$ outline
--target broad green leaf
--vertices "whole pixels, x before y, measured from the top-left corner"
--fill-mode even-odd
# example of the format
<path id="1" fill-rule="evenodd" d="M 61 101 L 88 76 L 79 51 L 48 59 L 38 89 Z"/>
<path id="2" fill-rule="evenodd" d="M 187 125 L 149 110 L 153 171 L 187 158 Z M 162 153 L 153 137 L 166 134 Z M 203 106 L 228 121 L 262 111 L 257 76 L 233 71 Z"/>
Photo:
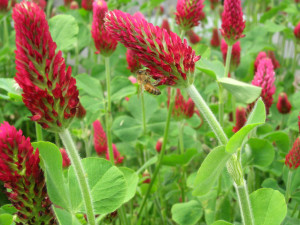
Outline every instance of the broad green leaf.
<path id="1" fill-rule="evenodd" d="M 254 192 L 250 194 L 250 199 L 254 217 L 256 225 L 280 225 L 283 220 L 285 217 L 287 212 L 287 208 L 284 196 L 278 191 L 272 189 L 266 188 L 261 188 L 263 189 L 259 189 Z"/>
<path id="2" fill-rule="evenodd" d="M 272 142 L 275 142 L 277 147 L 282 151 L 286 153 L 291 149 L 289 149 L 290 141 L 289 137 L 285 132 L 279 131 L 274 131 L 276 132 L 268 133 L 268 134 L 263 136 L 263 138 L 268 140 Z"/>
<path id="3" fill-rule="evenodd" d="M 194 188 L 193 195 L 199 196 L 204 195 L 210 191 L 219 177 L 225 167 L 227 162 L 230 158 L 231 156 L 232 155 L 225 151 L 225 147 L 223 146 L 219 146 L 210 152 L 204 160 L 199 169 L 197 173 L 196 178 L 194 184 Z"/>
<path id="4" fill-rule="evenodd" d="M 225 71 L 223 63 L 220 63 L 222 62 L 215 60 L 216 61 L 211 61 L 204 59 L 202 59 L 196 63 L 196 68 L 201 71 L 212 77 L 216 80 L 222 77 L 224 77 L 224 71 Z"/>
<path id="5" fill-rule="evenodd" d="M 41 158 L 43 162 L 43 169 L 45 173 L 47 189 L 48 194 L 52 202 L 56 205 L 66 209 L 70 209 L 70 202 L 68 192 L 66 187 L 64 181 L 62 166 L 62 157 L 60 152 L 57 146 L 49 142 L 45 142 L 41 141 L 42 142 L 38 142 L 32 143 L 33 147 L 39 149 L 39 153 Z"/>
<path id="6" fill-rule="evenodd" d="M 17 211 L 17 210 L 13 205 L 9 204 L 5 205 L 3 205 L 0 209 L 0 214 L 5 214 L 3 213 L 11 214 L 11 215 L 16 213 Z"/>
<path id="7" fill-rule="evenodd" d="M 271 33 L 274 33 L 279 32 L 285 29 L 287 27 L 282 25 L 277 25 L 277 24 L 271 21 L 267 21 L 264 25 L 266 30 Z"/>
<path id="8" fill-rule="evenodd" d="M 85 96 L 80 97 L 80 101 L 82 105 L 88 113 L 89 112 L 94 113 L 101 111 L 99 110 L 104 110 L 104 101 L 98 98 L 91 96 L 87 95 L 83 95 Z M 99 117 L 99 113 L 98 112 L 98 117 Z"/>
<path id="9" fill-rule="evenodd" d="M 255 101 L 260 95 L 262 89 L 259 87 L 249 84 L 230 78 L 225 77 L 223 78 L 218 79 L 218 82 L 228 91 L 233 95 L 238 102 L 249 104 Z"/>
<path id="10" fill-rule="evenodd" d="M 1 95 L 3 99 L 10 99 L 20 101 L 22 101 L 21 90 L 20 88 L 20 91 L 17 91 L 15 87 L 16 83 L 13 78 L 0 78 L 0 89 L 2 89 L 6 91 L 7 92 L 7 96 L 1 94 Z"/>
<path id="11" fill-rule="evenodd" d="M 195 47 L 195 54 L 197 55 L 201 55 L 201 59 L 203 60 L 204 59 L 208 59 L 210 57 L 211 53 L 211 49 L 209 48 L 210 47 L 204 44 L 197 44 Z"/>
<path id="12" fill-rule="evenodd" d="M 274 179 L 272 178 L 268 178 L 266 179 L 265 179 L 261 185 L 264 188 L 271 188 L 271 189 L 280 191 L 282 193 L 286 192 L 280 187 L 279 186 L 278 182 Z"/>
<path id="13" fill-rule="evenodd" d="M 0 217 L 0 224 L 3 225 L 9 225 L 13 224 L 13 216 L 9 214 L 1 214 Z"/>
<path id="14" fill-rule="evenodd" d="M 82 89 L 85 92 L 91 96 L 96 97 L 99 99 L 103 99 L 103 92 L 100 83 L 100 81 L 92 77 L 87 74 L 80 74 L 75 77 L 76 79 L 76 84 L 78 88 L 78 89 Z"/>
<path id="15" fill-rule="evenodd" d="M 77 38 L 78 32 L 79 30 L 78 25 L 74 17 L 73 16 L 60 14 L 53 17 L 48 21 L 50 32 L 52 37 L 54 41 L 57 45 L 57 48 L 62 51 L 67 51 L 73 48 L 77 43 Z"/>
<path id="16" fill-rule="evenodd" d="M 236 133 L 230 138 L 226 146 L 226 151 L 232 153 L 236 152 L 242 145 L 244 139 L 252 129 L 264 123 L 265 123 L 266 117 L 265 106 L 263 102 L 260 97 L 260 99 L 258 99 L 250 115 L 249 116 L 247 121 L 244 127 L 243 127 Z"/>
<path id="17" fill-rule="evenodd" d="M 100 158 L 94 158 L 90 157 L 82 160 L 83 167 L 88 181 L 93 202 L 95 214 L 101 214 L 113 212 L 123 204 L 126 196 L 127 190 L 127 184 L 123 174 L 117 167 L 112 165 L 108 160 Z M 78 212 L 84 212 L 84 205 L 78 182 L 75 174 L 73 166 L 71 164 L 69 171 L 69 187 L 72 206 L 73 211 Z"/>
<path id="18" fill-rule="evenodd" d="M 138 123 L 137 120 L 133 119 L 132 117 L 126 116 L 120 116 L 115 119 L 113 123 L 112 128 L 113 133 L 123 141 L 127 142 L 134 141 L 141 135 L 142 131 L 142 127 L 141 123 Z"/>
<path id="19" fill-rule="evenodd" d="M 78 220 L 75 215 L 63 209 L 59 208 L 53 207 L 54 212 L 58 221 L 60 225 L 81 225 L 81 224 Z"/>
<path id="20" fill-rule="evenodd" d="M 211 225 L 234 225 L 231 223 L 227 222 L 223 220 L 220 220 L 215 222 Z"/>
<path id="21" fill-rule="evenodd" d="M 128 78 L 121 76 L 116 76 L 111 82 L 111 100 L 114 101 L 118 101 L 128 96 L 132 95 L 136 93 L 136 88 L 131 82 Z M 131 98 L 130 99 L 131 101 Z"/>
<path id="22" fill-rule="evenodd" d="M 139 174 L 140 173 L 150 166 L 156 163 L 157 161 L 157 156 L 155 156 L 151 158 L 146 162 L 145 162 L 143 166 L 139 168 L 139 170 L 135 173 Z"/>
<path id="23" fill-rule="evenodd" d="M 125 167 L 119 167 L 119 169 L 123 174 L 125 178 L 127 185 L 127 189 L 126 196 L 124 202 L 127 202 L 135 196 L 133 195 L 135 195 L 138 182 L 138 176 L 136 172 L 135 174 L 135 171 L 129 168 Z"/>
<path id="24" fill-rule="evenodd" d="M 250 156 L 248 156 L 248 161 L 250 161 L 250 164 L 253 165 L 264 167 L 265 167 L 269 166 L 272 162 L 275 154 L 274 149 L 272 145 L 269 141 L 262 139 L 254 138 L 252 138 L 248 140 L 248 143 L 250 147 L 251 151 Z"/>
<path id="25" fill-rule="evenodd" d="M 260 19 L 260 23 L 264 23 L 266 21 L 270 19 L 276 15 L 277 15 L 278 12 L 284 9 L 288 6 L 288 4 L 284 2 L 281 2 L 279 5 L 279 6 L 271 8 L 271 9 L 267 11 L 262 15 Z"/>
<path id="26" fill-rule="evenodd" d="M 192 200 L 186 203 L 178 203 L 172 206 L 171 212 L 172 214 L 172 218 L 177 224 L 182 225 L 193 225 L 195 224 L 201 219 L 203 212 L 201 204 L 198 201 Z"/>
<path id="27" fill-rule="evenodd" d="M 184 165 L 188 164 L 195 155 L 196 153 L 197 155 L 197 150 L 195 149 L 188 149 L 188 150 L 183 153 L 185 154 L 171 154 L 164 156 L 163 161 L 162 160 L 163 165 L 171 166 Z"/>

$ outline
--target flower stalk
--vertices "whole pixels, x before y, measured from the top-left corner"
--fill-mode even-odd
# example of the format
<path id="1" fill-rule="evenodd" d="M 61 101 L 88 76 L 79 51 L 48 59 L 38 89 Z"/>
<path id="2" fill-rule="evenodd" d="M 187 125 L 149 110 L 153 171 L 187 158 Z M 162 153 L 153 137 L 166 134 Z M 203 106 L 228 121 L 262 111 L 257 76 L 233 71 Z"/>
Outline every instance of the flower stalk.
<path id="1" fill-rule="evenodd" d="M 285 196 L 286 204 L 288 204 L 291 194 L 291 187 L 292 179 L 293 171 L 291 170 L 289 170 L 288 175 L 287 183 L 286 187 L 286 191 Z"/>
<path id="2" fill-rule="evenodd" d="M 38 141 L 43 141 L 42 127 L 36 122 L 35 121 L 36 136 L 37 141 L 40 142 Z"/>
<path id="3" fill-rule="evenodd" d="M 74 142 L 68 129 L 66 129 L 59 133 L 59 135 L 64 145 L 73 166 L 80 188 L 85 208 L 88 221 L 89 225 L 96 225 L 91 195 L 86 177 L 85 178 L 85 173 L 82 165 L 80 157 L 76 149 Z"/>

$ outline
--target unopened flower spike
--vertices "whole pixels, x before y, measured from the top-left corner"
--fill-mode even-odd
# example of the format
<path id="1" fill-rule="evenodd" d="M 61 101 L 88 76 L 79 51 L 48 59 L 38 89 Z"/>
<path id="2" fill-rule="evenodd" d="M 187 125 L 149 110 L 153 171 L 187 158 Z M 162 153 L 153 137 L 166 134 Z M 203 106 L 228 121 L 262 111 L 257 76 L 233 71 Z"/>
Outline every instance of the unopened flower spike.
<path id="1" fill-rule="evenodd" d="M 236 124 L 233 128 L 233 132 L 235 132 L 235 133 L 239 131 L 245 124 L 247 120 L 247 115 L 246 110 L 245 108 L 240 106 L 236 108 Z"/>
<path id="2" fill-rule="evenodd" d="M 298 42 L 300 39 L 300 21 L 295 27 L 294 29 L 294 33 L 295 37 L 297 40 Z"/>
<path id="3" fill-rule="evenodd" d="M 186 101 L 181 93 L 180 89 L 177 89 L 177 92 L 175 98 L 175 103 L 173 109 L 172 114 L 175 119 L 180 120 L 183 118 L 185 118 L 187 119 L 192 117 L 195 111 L 195 105 L 192 99 L 190 98 Z M 169 106 L 169 102 L 170 94 L 169 92 L 168 104 Z"/>
<path id="4" fill-rule="evenodd" d="M 245 26 L 245 22 L 243 18 L 243 14 L 240 0 L 225 0 L 224 3 L 224 10 L 222 14 L 222 24 L 221 33 L 225 40 L 228 45 L 232 45 L 239 39 L 245 36 L 243 33 Z"/>
<path id="5" fill-rule="evenodd" d="M 99 120 L 97 120 L 93 122 L 94 134 L 94 147 L 98 155 L 100 155 L 105 154 L 108 148 L 107 143 L 107 139 L 106 134 Z"/>
<path id="6" fill-rule="evenodd" d="M 93 3 L 93 19 L 91 32 L 93 37 L 95 46 L 98 51 L 95 53 L 99 53 L 104 56 L 110 56 L 115 50 L 118 44 L 116 40 L 112 38 L 110 34 L 105 28 L 104 23 L 104 19 L 105 15 L 108 11 L 107 3 L 103 0 L 95 0 Z"/>
<path id="7" fill-rule="evenodd" d="M 22 97 L 25 104 L 32 114 L 31 120 L 38 122 L 44 128 L 54 132 L 59 132 L 68 127 L 76 113 L 76 110 L 79 103 L 78 95 L 78 91 L 76 87 L 76 81 L 71 75 L 71 66 L 66 70 L 65 62 L 61 51 L 56 52 L 56 44 L 52 39 L 46 19 L 45 14 L 41 8 L 34 3 L 25 1 L 18 4 L 14 7 L 12 15 L 16 32 L 16 69 L 17 71 L 15 79 L 23 91 Z"/>
<path id="8" fill-rule="evenodd" d="M 177 24 L 181 27 L 181 29 L 185 31 L 189 30 L 193 27 L 197 26 L 200 22 L 205 16 L 204 12 L 202 11 L 204 6 L 203 4 L 203 0 L 178 0 L 177 3 L 175 15 L 176 15 L 175 19 Z"/>
<path id="9" fill-rule="evenodd" d="M 24 137 L 21 130 L 17 131 L 15 127 L 10 125 L 6 122 L 2 123 L 0 126 L 0 180 L 3 182 L 6 189 L 5 193 L 12 204 L 17 210 L 16 224 L 48 224 L 50 225 L 57 224 L 52 209 L 52 204 L 47 193 L 45 179 L 43 172 L 39 165 L 40 160 L 39 157 L 39 149 L 34 150 L 29 139 Z"/>
<path id="10" fill-rule="evenodd" d="M 300 163 L 300 137 L 297 137 L 297 138 L 294 143 L 292 148 L 286 156 L 285 165 L 291 169 L 297 169 L 299 167 Z"/>
<path id="11" fill-rule="evenodd" d="M 119 41 L 127 48 L 131 49 L 137 56 L 141 64 L 148 68 L 148 71 L 152 78 L 158 81 L 157 85 L 174 85 L 186 87 L 193 83 L 195 64 L 200 58 L 200 56 L 196 56 L 194 50 L 188 45 L 186 40 L 182 41 L 178 35 L 172 32 L 168 33 L 166 30 L 152 24 L 143 19 L 134 17 L 127 13 L 117 10 L 106 13 L 105 23 L 106 29 L 111 32 L 112 37 Z"/>
<path id="12" fill-rule="evenodd" d="M 289 101 L 286 93 L 282 92 L 283 93 L 280 93 L 278 97 L 278 101 L 276 106 L 278 110 L 281 114 L 286 114 L 290 113 L 292 107 Z"/>

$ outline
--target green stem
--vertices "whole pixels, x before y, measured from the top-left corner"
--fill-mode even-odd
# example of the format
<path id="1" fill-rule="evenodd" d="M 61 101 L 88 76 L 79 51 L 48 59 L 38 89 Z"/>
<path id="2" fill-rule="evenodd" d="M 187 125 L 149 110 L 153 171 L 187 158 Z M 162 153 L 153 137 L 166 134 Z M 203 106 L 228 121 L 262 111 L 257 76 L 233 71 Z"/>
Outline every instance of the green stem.
<path id="1" fill-rule="evenodd" d="M 65 147 L 74 169 L 80 188 L 83 199 L 87 217 L 89 225 L 94 225 L 96 224 L 93 209 L 93 207 L 91 195 L 85 175 L 85 174 L 81 161 L 80 157 L 77 151 L 74 143 L 68 129 L 66 129 L 59 133 L 59 135 Z"/>
<path id="2" fill-rule="evenodd" d="M 180 38 L 182 40 L 184 38 L 185 30 L 181 29 Z"/>
<path id="3" fill-rule="evenodd" d="M 231 59 L 232 51 L 232 45 L 228 45 L 228 48 L 226 58 L 226 62 L 225 66 L 224 77 L 227 77 L 229 72 Z"/>
<path id="4" fill-rule="evenodd" d="M 296 68 L 297 62 L 297 42 L 295 37 L 294 42 L 294 56 L 293 61 L 292 72 L 293 76 L 294 76 Z"/>
<path id="5" fill-rule="evenodd" d="M 114 164 L 114 158 L 112 144 L 111 125 L 112 120 L 111 111 L 111 100 L 110 81 L 110 64 L 109 57 L 105 57 L 105 63 L 106 77 L 107 95 L 107 104 L 105 116 L 106 118 L 106 129 L 108 146 L 109 156 L 111 163 Z"/>
<path id="6" fill-rule="evenodd" d="M 178 122 L 179 143 L 180 153 L 182 156 L 184 153 L 184 147 L 183 134 L 184 124 L 184 120 L 180 122 Z M 180 186 L 181 190 L 181 194 L 182 202 L 185 202 L 185 166 L 183 165 L 181 169 L 182 171 L 181 180 L 181 184 Z"/>
<path id="7" fill-rule="evenodd" d="M 76 75 L 78 74 L 79 62 L 79 41 L 78 39 L 75 47 L 75 61 L 74 70 L 74 74 Z"/>
<path id="8" fill-rule="evenodd" d="M 35 121 L 36 136 L 37 141 L 43 141 L 42 127 L 36 122 Z"/>
<path id="9" fill-rule="evenodd" d="M 249 196 L 246 183 L 245 180 L 241 185 L 237 186 L 238 185 L 234 184 L 237 194 L 240 208 L 243 222 L 243 224 L 248 225 L 254 225 L 254 218 L 252 212 Z"/>
<path id="10" fill-rule="evenodd" d="M 191 98 L 192 98 L 196 106 L 204 117 L 215 134 L 217 138 L 222 145 L 225 145 L 228 141 L 228 139 L 222 128 L 214 115 L 211 110 L 206 103 L 193 84 L 186 88 L 186 90 Z"/>
<path id="11" fill-rule="evenodd" d="M 144 97 L 143 93 L 141 93 L 141 99 L 142 113 L 143 127 L 143 132 L 145 136 L 147 132 L 146 127 L 146 114 L 145 110 Z"/>
<path id="12" fill-rule="evenodd" d="M 4 44 L 3 42 L 4 46 L 6 44 L 8 44 L 9 39 L 8 30 L 7 23 L 7 19 L 6 15 L 3 19 L 3 25 L 4 29 L 3 34 L 4 35 L 3 38 Z"/>
<path id="13" fill-rule="evenodd" d="M 52 6 L 53 6 L 53 0 L 49 0 L 47 4 L 46 13 L 47 19 L 50 19 Z"/>
<path id="14" fill-rule="evenodd" d="M 290 170 L 289 169 L 287 183 L 286 187 L 286 191 L 285 196 L 286 204 L 288 204 L 290 198 L 291 192 L 292 175 L 294 173 Z"/>
<path id="15" fill-rule="evenodd" d="M 175 93 L 173 89 L 171 89 L 171 94 L 169 107 L 168 112 L 164 134 L 162 148 L 158 158 L 157 165 L 154 172 L 144 198 L 138 212 L 138 216 L 139 220 L 138 224 L 140 224 L 142 220 L 142 212 L 153 185 L 159 172 L 163 158 L 165 153 L 167 140 L 168 140 L 169 129 L 172 112 L 173 107 L 174 103 L 174 93 Z"/>

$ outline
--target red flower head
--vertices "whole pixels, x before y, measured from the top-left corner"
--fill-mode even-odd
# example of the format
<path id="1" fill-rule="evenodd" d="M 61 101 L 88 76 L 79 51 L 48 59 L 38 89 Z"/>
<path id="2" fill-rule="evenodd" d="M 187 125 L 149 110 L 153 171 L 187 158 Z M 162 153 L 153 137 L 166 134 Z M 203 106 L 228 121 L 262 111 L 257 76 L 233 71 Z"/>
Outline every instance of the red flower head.
<path id="1" fill-rule="evenodd" d="M 98 155 L 102 155 L 102 154 L 106 153 L 106 152 L 108 148 L 107 143 L 107 139 L 105 131 L 104 131 L 102 126 L 99 120 L 97 120 L 93 122 L 94 134 L 94 146 L 96 151 Z"/>
<path id="2" fill-rule="evenodd" d="M 65 149 L 61 148 L 60 150 L 62 157 L 62 164 L 63 168 L 68 168 L 71 164 L 71 162 Z"/>
<path id="3" fill-rule="evenodd" d="M 195 105 L 191 98 L 189 98 L 186 102 L 185 100 L 181 93 L 180 89 L 177 89 L 177 93 L 175 97 L 175 103 L 172 114 L 176 119 L 182 119 L 182 117 L 186 118 L 190 118 L 192 117 L 194 113 L 194 109 Z"/>
<path id="4" fill-rule="evenodd" d="M 121 164 L 123 161 L 124 157 L 121 156 L 116 147 L 115 144 L 112 144 L 113 150 L 114 160 L 115 164 Z M 106 154 L 106 159 L 109 160 L 110 160 L 109 153 L 107 149 Z"/>
<path id="5" fill-rule="evenodd" d="M 70 9 L 74 10 L 79 8 L 79 6 L 77 2 L 76 1 L 72 1 L 70 4 Z"/>
<path id="6" fill-rule="evenodd" d="M 240 38 L 244 37 L 243 33 L 245 26 L 245 22 L 243 19 L 243 14 L 241 6 L 241 1 L 239 0 L 225 0 L 224 3 L 224 10 L 222 14 L 222 26 L 221 33 L 224 38 L 226 41 L 226 43 L 231 45 L 235 43 Z"/>
<path id="7" fill-rule="evenodd" d="M 237 132 L 243 127 L 247 120 L 246 113 L 246 111 L 244 107 L 237 107 L 236 112 L 236 124 L 234 128 L 233 126 L 233 132 Z"/>
<path id="8" fill-rule="evenodd" d="M 69 7 L 70 5 L 73 0 L 64 0 L 64 6 Z"/>
<path id="9" fill-rule="evenodd" d="M 81 4 L 82 8 L 83 8 L 88 11 L 91 11 L 93 8 L 93 0 L 82 0 Z"/>
<path id="10" fill-rule="evenodd" d="M 161 138 L 159 139 L 158 140 L 156 144 L 156 151 L 159 153 L 160 152 L 162 147 L 162 143 L 163 139 Z"/>
<path id="11" fill-rule="evenodd" d="M 300 22 L 299 22 L 294 29 L 294 34 L 297 39 L 300 40 Z"/>
<path id="12" fill-rule="evenodd" d="M 199 25 L 200 20 L 202 20 L 205 15 L 202 10 L 203 10 L 204 5 L 203 4 L 203 0 L 178 0 L 177 3 L 175 15 L 176 15 L 175 19 L 177 24 L 184 30 L 188 30 L 195 26 Z"/>
<path id="13" fill-rule="evenodd" d="M 285 165 L 291 169 L 297 169 L 299 167 L 300 163 L 300 137 L 298 137 L 295 141 L 292 148 L 286 156 Z"/>
<path id="14" fill-rule="evenodd" d="M 149 173 L 146 169 L 145 171 L 142 175 L 143 179 L 143 183 L 147 183 L 148 185 L 151 181 L 151 178 Z"/>
<path id="15" fill-rule="evenodd" d="M 110 56 L 115 50 L 117 45 L 117 41 L 113 38 L 111 36 L 109 32 L 105 29 L 104 24 L 104 19 L 105 15 L 108 11 L 107 3 L 103 0 L 95 0 L 93 3 L 93 19 L 91 32 L 93 37 L 95 46 L 98 51 L 95 53 L 99 53 L 105 56 Z"/>
<path id="16" fill-rule="evenodd" d="M 275 93 L 276 89 L 275 85 L 274 84 L 275 78 L 275 74 L 273 65 L 271 60 L 267 58 L 260 60 L 258 67 L 253 80 L 252 83 L 254 85 L 262 88 L 261 96 L 265 104 L 266 108 L 267 114 L 269 113 L 269 109 L 271 106 L 273 102 L 273 94 Z"/>
<path id="17" fill-rule="evenodd" d="M 218 30 L 217 28 L 213 28 L 213 32 L 212 37 L 210 42 L 212 47 L 219 47 L 220 45 L 220 41 L 221 43 L 219 35 Z"/>
<path id="18" fill-rule="evenodd" d="M 14 7 L 12 16 L 15 22 L 16 38 L 16 75 L 15 80 L 23 90 L 23 101 L 32 114 L 31 120 L 36 121 L 44 127 L 51 131 L 58 132 L 65 128 L 69 125 L 76 113 L 76 109 L 79 102 L 78 95 L 78 91 L 76 87 L 76 80 L 71 75 L 71 66 L 65 71 L 66 66 L 61 51 L 56 52 L 56 45 L 53 41 L 50 34 L 48 24 L 45 17 L 45 13 L 34 3 L 25 1 L 18 4 Z"/>
<path id="19" fill-rule="evenodd" d="M 3 11 L 7 11 L 8 9 L 8 0 L 0 0 L 0 12 Z"/>
<path id="20" fill-rule="evenodd" d="M 240 42 L 238 40 L 232 47 L 232 52 L 230 64 L 230 69 L 231 73 L 233 71 L 239 66 L 240 62 L 240 54 L 241 50 L 240 46 Z M 227 54 L 228 46 L 224 39 L 222 39 L 221 44 L 221 49 L 223 57 L 224 65 L 226 62 L 226 58 Z"/>
<path id="21" fill-rule="evenodd" d="M 269 58 L 273 61 L 272 62 L 274 69 L 276 69 L 280 67 L 280 65 L 278 61 L 276 60 L 275 55 L 273 51 L 268 51 L 268 53 L 263 52 L 259 52 L 259 53 L 256 58 L 254 65 L 254 70 L 256 73 L 258 65 L 261 59 L 268 58 Z"/>
<path id="22" fill-rule="evenodd" d="M 179 85 L 186 86 L 193 82 L 193 75 L 195 67 L 195 62 L 199 60 L 201 56 L 196 56 L 194 51 L 187 43 L 185 39 L 183 43 L 182 42 L 178 35 L 172 32 L 168 33 L 165 29 L 162 29 L 150 23 L 143 19 L 136 18 L 128 14 L 118 10 L 114 10 L 106 14 L 106 21 L 105 26 L 111 33 L 113 38 L 118 40 L 128 48 L 130 48 L 138 57 L 141 64 L 148 68 L 148 72 L 151 74 L 152 78 L 159 81 L 158 85 Z"/>
<path id="23" fill-rule="evenodd" d="M 44 10 L 46 7 L 47 6 L 47 2 L 44 0 L 32 0 L 32 2 L 36 3 L 40 8 Z"/>
<path id="24" fill-rule="evenodd" d="M 6 122 L 0 125 L 0 180 L 4 183 L 4 187 L 7 189 L 6 194 L 13 205 L 17 210 L 17 215 L 20 222 L 19 224 L 56 224 L 54 215 L 53 215 L 51 207 L 52 203 L 49 199 L 46 188 L 45 180 L 43 172 L 39 166 L 39 152 L 37 148 L 35 152 L 28 137 L 27 140 L 22 134 L 21 130 L 17 131 L 15 127 L 10 125 Z"/>
<path id="25" fill-rule="evenodd" d="M 162 15 L 164 14 L 164 8 L 161 4 L 159 8 L 159 14 Z"/>
<path id="26" fill-rule="evenodd" d="M 276 105 L 278 110 L 281 114 L 285 114 L 290 113 L 292 105 L 291 107 L 291 105 L 287 97 L 287 94 L 283 92 L 279 94 L 278 99 L 277 105 Z"/>
<path id="27" fill-rule="evenodd" d="M 211 4 L 211 9 L 214 10 L 218 4 L 219 2 L 219 0 L 210 0 Z"/>
<path id="28" fill-rule="evenodd" d="M 196 34 L 193 30 L 188 30 L 190 31 L 186 31 L 188 32 L 186 33 L 189 39 L 189 40 L 192 44 L 196 44 L 200 42 L 202 38 Z"/>
<path id="29" fill-rule="evenodd" d="M 128 66 L 127 68 L 133 73 L 142 68 L 142 67 L 136 54 L 133 50 L 129 49 L 127 49 L 126 56 L 126 58 Z"/>
<path id="30" fill-rule="evenodd" d="M 145 19 L 144 15 L 140 12 L 139 11 L 135 13 L 134 13 L 133 17 L 140 19 Z"/>
<path id="31" fill-rule="evenodd" d="M 166 29 L 166 30 L 169 34 L 171 31 L 171 29 L 169 23 L 167 19 L 163 19 L 161 27 L 162 29 Z"/>

